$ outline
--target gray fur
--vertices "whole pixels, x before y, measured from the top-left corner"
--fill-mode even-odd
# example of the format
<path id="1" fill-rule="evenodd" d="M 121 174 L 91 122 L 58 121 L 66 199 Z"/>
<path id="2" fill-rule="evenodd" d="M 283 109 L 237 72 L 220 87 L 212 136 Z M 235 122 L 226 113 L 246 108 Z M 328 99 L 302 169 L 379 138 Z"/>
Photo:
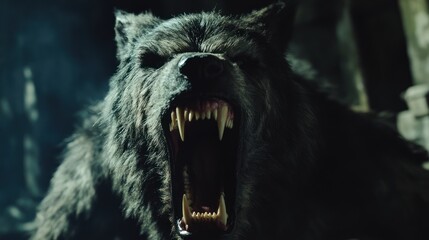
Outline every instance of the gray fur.
<path id="1" fill-rule="evenodd" d="M 163 22 L 149 14 L 135 15 L 117 11 L 116 35 L 120 64 L 117 72 L 111 79 L 109 92 L 104 100 L 89 110 L 82 125 L 70 140 L 62 163 L 53 177 L 50 191 L 41 204 L 36 221 L 38 227 L 32 239 L 178 239 L 173 216 L 170 167 L 166 141 L 161 120 L 174 98 L 191 89 L 193 84 L 177 70 L 178 62 L 192 52 L 222 53 L 230 61 L 229 79 L 223 87 L 232 93 L 241 110 L 239 165 L 237 172 L 237 202 L 235 227 L 227 239 L 343 239 L 357 237 L 364 239 L 427 239 L 428 235 L 422 230 L 428 223 L 429 175 L 419 164 L 426 159 L 425 153 L 420 153 L 376 120 L 352 112 L 321 94 L 292 73 L 283 53 L 290 35 L 293 15 L 289 7 L 280 3 L 242 17 L 227 17 L 214 12 L 184 15 Z M 240 61 L 255 60 L 250 67 Z M 152 66 L 154 57 L 160 65 Z"/>

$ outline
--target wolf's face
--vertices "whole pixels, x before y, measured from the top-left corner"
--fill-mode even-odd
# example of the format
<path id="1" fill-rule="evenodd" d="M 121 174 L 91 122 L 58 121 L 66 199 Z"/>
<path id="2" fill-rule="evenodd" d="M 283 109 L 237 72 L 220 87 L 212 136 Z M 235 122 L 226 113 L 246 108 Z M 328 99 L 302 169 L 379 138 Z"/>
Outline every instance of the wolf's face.
<path id="1" fill-rule="evenodd" d="M 236 226 L 252 222 L 247 212 L 259 205 L 252 196 L 257 189 L 258 179 L 264 180 L 264 170 L 275 167 L 268 160 L 285 151 L 284 144 L 289 139 L 283 133 L 288 133 L 289 138 L 298 138 L 300 129 L 295 128 L 293 118 L 297 118 L 302 110 L 296 107 L 296 86 L 289 78 L 290 71 L 283 54 L 288 37 L 289 29 L 293 16 L 283 4 L 277 4 L 240 18 L 231 18 L 212 13 L 189 15 L 162 21 L 149 14 L 135 16 L 121 12 L 117 13 L 117 37 L 120 68 L 113 81 L 110 95 L 116 128 L 114 136 L 123 155 L 132 150 L 139 155 L 139 161 L 134 179 L 130 180 L 120 176 L 122 183 L 141 181 L 132 185 L 126 194 L 135 195 L 134 191 L 143 192 L 139 204 L 148 204 L 155 208 L 151 214 L 156 218 L 166 218 L 181 236 L 193 236 L 227 234 L 233 232 Z M 290 113 L 290 124 L 283 116 Z M 288 143 L 292 147 L 294 140 Z"/>

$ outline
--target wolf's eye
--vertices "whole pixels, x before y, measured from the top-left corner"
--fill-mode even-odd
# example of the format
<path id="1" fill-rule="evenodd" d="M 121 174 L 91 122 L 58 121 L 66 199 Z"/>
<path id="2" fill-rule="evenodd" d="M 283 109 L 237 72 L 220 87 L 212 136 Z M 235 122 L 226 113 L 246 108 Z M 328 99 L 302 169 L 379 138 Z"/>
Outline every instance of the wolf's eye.
<path id="1" fill-rule="evenodd" d="M 142 53 L 140 57 L 141 65 L 144 68 L 150 68 L 157 69 L 163 66 L 167 60 L 167 58 L 158 54 L 151 52 L 144 52 L 146 53 Z"/>
<path id="2" fill-rule="evenodd" d="M 259 61 L 255 58 L 251 56 L 245 55 L 240 55 L 238 56 L 232 57 L 231 60 L 237 64 L 240 68 L 245 69 L 252 69 L 258 66 L 259 65 Z"/>

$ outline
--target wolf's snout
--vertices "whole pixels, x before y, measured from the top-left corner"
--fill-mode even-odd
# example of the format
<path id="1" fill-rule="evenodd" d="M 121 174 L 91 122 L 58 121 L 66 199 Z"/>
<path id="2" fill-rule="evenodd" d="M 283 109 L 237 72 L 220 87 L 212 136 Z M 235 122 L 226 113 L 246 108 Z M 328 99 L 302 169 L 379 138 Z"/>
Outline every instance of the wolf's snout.
<path id="1" fill-rule="evenodd" d="M 225 60 L 217 56 L 210 54 L 197 54 L 199 55 L 184 56 L 179 63 L 179 69 L 181 74 L 187 77 L 190 81 L 207 80 L 219 78 L 224 72 L 225 66 Z"/>

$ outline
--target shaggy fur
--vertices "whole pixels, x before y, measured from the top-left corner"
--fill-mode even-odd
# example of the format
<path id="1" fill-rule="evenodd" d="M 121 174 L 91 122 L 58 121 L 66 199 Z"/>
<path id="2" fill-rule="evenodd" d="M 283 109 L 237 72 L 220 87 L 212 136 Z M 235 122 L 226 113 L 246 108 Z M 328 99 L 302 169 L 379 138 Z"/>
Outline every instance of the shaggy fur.
<path id="1" fill-rule="evenodd" d="M 429 174 L 421 166 L 427 155 L 402 139 L 393 131 L 375 119 L 355 113 L 316 91 L 292 72 L 284 56 L 291 30 L 293 15 L 290 6 L 279 3 L 241 17 L 222 16 L 216 12 L 186 15 L 163 21 L 147 13 L 135 15 L 117 11 L 116 38 L 120 63 L 117 72 L 111 79 L 109 92 L 105 99 L 85 113 L 83 123 L 68 143 L 63 162 L 53 177 L 50 190 L 40 206 L 36 221 L 37 227 L 32 240 L 70 239 L 178 239 L 172 205 L 169 154 L 162 120 L 173 99 L 196 88 L 197 83 L 190 81 L 178 71 L 178 61 L 194 52 L 222 54 L 230 64 L 228 78 L 217 85 L 240 106 L 241 122 L 236 124 L 240 131 L 237 169 L 236 218 L 234 230 L 224 239 L 288 239 L 295 240 L 350 239 L 421 240 L 429 238 Z"/>

